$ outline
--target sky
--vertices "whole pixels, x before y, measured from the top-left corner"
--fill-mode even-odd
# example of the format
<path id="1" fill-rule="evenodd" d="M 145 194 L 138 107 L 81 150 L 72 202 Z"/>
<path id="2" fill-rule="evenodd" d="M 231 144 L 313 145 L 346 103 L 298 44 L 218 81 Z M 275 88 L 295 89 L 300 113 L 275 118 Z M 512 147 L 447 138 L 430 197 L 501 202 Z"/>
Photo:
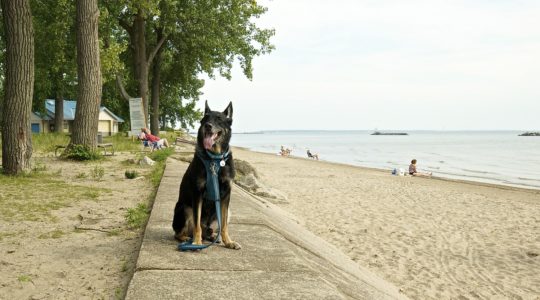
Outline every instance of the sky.
<path id="1" fill-rule="evenodd" d="M 198 108 L 203 109 L 205 99 L 213 110 L 224 110 L 229 101 L 233 101 L 234 113 L 233 131 L 240 132 L 269 130 L 540 130 L 540 16 L 540 0 L 425 0 L 334 0 L 269 0 L 257 2 L 268 8 L 268 12 L 255 22 L 262 28 L 275 28 L 276 33 L 271 42 L 277 47 L 272 53 L 254 59 L 253 81 L 246 79 L 238 66 L 233 69 L 233 80 L 207 78 Z"/>

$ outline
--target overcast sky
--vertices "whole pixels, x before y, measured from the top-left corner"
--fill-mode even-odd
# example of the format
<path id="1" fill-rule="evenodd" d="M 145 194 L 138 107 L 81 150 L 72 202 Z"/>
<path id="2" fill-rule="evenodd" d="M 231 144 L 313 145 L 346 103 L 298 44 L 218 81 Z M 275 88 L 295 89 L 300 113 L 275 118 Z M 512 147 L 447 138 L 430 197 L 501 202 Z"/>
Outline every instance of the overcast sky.
<path id="1" fill-rule="evenodd" d="M 254 61 L 254 78 L 249 82 L 236 67 L 231 82 L 225 79 L 207 80 L 201 100 L 208 100 L 212 110 L 223 110 L 230 99 L 234 103 L 234 131 L 313 129 L 333 130 L 362 129 L 493 130 L 501 129 L 540 130 L 540 1 L 502 0 L 406 0 L 350 0 L 274 0 L 258 2 L 270 9 L 258 22 L 259 26 L 275 28 L 276 34 L 272 41 L 277 50 Z M 199 108 L 204 108 L 204 101 L 200 101 Z"/>

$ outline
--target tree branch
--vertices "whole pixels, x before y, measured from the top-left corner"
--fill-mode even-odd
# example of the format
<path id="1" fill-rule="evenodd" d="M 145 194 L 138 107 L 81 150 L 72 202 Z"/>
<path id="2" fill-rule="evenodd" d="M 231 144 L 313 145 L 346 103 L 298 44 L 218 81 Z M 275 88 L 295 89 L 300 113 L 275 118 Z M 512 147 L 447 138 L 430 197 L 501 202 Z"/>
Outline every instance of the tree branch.
<path id="1" fill-rule="evenodd" d="M 122 27 L 127 31 L 131 38 L 132 32 L 132 28 L 133 28 L 126 20 L 122 18 L 118 18 L 119 23 L 121 27 Z"/>
<path id="2" fill-rule="evenodd" d="M 130 96 L 125 89 L 122 80 L 122 76 L 119 74 L 117 74 L 116 79 L 117 86 L 120 92 L 120 95 L 127 101 L 129 101 L 130 98 L 134 98 Z"/>
<path id="3" fill-rule="evenodd" d="M 151 52 L 148 58 L 147 62 L 149 65 L 153 62 L 152 61 L 159 50 L 162 46 L 165 41 L 168 37 L 169 36 L 165 35 L 161 37 L 161 38 L 157 44 Z"/>

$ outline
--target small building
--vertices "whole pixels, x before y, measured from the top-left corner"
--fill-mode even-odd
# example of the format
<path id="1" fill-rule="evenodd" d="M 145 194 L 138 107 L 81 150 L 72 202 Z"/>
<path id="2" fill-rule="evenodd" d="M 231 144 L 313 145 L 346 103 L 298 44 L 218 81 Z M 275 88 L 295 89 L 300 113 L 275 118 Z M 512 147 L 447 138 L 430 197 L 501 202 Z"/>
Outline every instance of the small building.
<path id="1" fill-rule="evenodd" d="M 47 99 L 45 101 L 45 113 L 34 112 L 31 116 L 31 124 L 32 132 L 37 133 L 46 133 L 54 131 L 55 115 L 55 100 Z M 118 133 L 119 124 L 125 121 L 117 116 L 104 106 L 100 107 L 98 130 L 104 136 L 114 135 L 114 134 Z M 75 116 L 76 105 L 76 101 L 68 100 L 64 100 L 63 106 L 64 119 L 63 130 L 67 133 L 71 133 Z"/>

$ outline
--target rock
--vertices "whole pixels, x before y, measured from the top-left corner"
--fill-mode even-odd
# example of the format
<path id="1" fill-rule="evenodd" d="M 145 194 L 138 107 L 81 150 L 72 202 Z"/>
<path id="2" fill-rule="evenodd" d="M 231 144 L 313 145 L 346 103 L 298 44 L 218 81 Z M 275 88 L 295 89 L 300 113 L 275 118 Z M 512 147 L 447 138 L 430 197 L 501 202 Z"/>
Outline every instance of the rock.
<path id="1" fill-rule="evenodd" d="M 247 162 L 239 160 L 235 160 L 236 177 L 234 178 L 235 183 L 249 192 L 257 196 L 266 198 L 268 200 L 275 203 L 284 203 L 288 202 L 287 196 L 283 192 L 266 186 L 260 182 L 258 175 L 255 169 Z"/>
<path id="2" fill-rule="evenodd" d="M 145 157 L 140 161 L 140 164 L 144 166 L 146 165 L 153 166 L 155 163 L 155 161 L 154 161 L 147 156 L 143 156 Z"/>
<path id="3" fill-rule="evenodd" d="M 519 136 L 540 136 L 540 132 L 524 132 L 526 133 L 519 134 Z"/>

